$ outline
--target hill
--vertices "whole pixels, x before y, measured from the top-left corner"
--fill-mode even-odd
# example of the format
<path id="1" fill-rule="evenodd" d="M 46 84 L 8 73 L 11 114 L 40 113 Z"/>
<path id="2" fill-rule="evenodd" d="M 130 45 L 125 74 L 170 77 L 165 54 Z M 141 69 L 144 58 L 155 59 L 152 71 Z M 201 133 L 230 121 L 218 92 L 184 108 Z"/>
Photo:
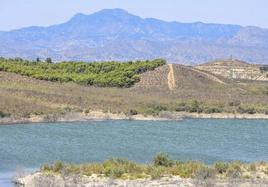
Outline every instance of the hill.
<path id="1" fill-rule="evenodd" d="M 78 14 L 65 23 L 46 27 L 31 27 L 5 32 L 0 32 L 0 56 L 7 57 L 19 57 L 31 59 L 51 57 L 57 61 L 110 61 L 112 60 L 123 61 L 139 59 L 153 59 L 161 57 L 166 59 L 172 63 L 183 63 L 194 64 L 204 62 L 218 58 L 225 58 L 232 55 L 237 58 L 253 63 L 263 64 L 268 62 L 268 30 L 255 27 L 244 27 L 237 25 L 207 24 L 199 22 L 195 23 L 166 22 L 161 20 L 150 18 L 143 19 L 120 9 L 106 9 L 90 15 Z"/>
<path id="2" fill-rule="evenodd" d="M 268 81 L 268 71 L 267 66 L 259 65 L 255 65 L 249 64 L 243 61 L 232 59 L 229 59 L 225 60 L 219 60 L 199 65 L 197 68 L 223 77 L 231 79 L 238 79 L 257 80 Z"/>
<path id="3" fill-rule="evenodd" d="M 189 66 L 170 64 L 160 66 L 153 70 L 144 72 L 140 75 L 140 81 L 128 88 L 106 87 L 98 87 L 90 85 L 82 85 L 72 82 L 56 82 L 41 80 L 26 76 L 9 72 L 0 71 L 0 118 L 10 118 L 14 121 L 15 120 L 27 119 L 41 117 L 45 120 L 56 120 L 67 115 L 72 119 L 74 114 L 93 115 L 98 115 L 97 111 L 109 112 L 118 115 L 124 114 L 124 116 L 134 116 L 138 114 L 148 116 L 155 116 L 168 118 L 176 116 L 181 116 L 175 113 L 186 112 L 192 114 L 196 114 L 200 113 L 205 114 L 223 113 L 234 114 L 268 114 L 268 82 L 264 81 L 256 81 L 244 80 L 238 81 L 220 76 Z M 103 113 L 102 118 L 110 117 Z M 172 78 L 172 87 L 168 84 Z"/>

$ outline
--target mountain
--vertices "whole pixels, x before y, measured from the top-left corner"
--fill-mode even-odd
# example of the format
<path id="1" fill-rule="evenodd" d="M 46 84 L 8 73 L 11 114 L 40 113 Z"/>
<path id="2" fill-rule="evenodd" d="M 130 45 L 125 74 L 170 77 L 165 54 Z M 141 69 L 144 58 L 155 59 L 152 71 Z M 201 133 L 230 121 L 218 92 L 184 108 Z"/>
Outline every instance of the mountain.
<path id="1" fill-rule="evenodd" d="M 78 14 L 73 17 L 66 23 L 45 27 L 30 27 L 4 32 L 0 32 L 0 56 L 7 57 L 20 57 L 30 59 L 51 57 L 55 60 L 95 61 L 118 60 L 122 61 L 139 59 L 166 58 L 169 62 L 176 63 L 196 64 L 220 58 L 224 58 L 232 56 L 248 62 L 263 64 L 268 63 L 268 29 L 264 29 L 256 27 L 244 27 L 236 25 L 208 24 L 199 22 L 193 23 L 166 22 L 157 19 L 149 18 L 144 19 L 140 17 L 133 15 L 122 9 L 106 9 L 90 15 Z"/>

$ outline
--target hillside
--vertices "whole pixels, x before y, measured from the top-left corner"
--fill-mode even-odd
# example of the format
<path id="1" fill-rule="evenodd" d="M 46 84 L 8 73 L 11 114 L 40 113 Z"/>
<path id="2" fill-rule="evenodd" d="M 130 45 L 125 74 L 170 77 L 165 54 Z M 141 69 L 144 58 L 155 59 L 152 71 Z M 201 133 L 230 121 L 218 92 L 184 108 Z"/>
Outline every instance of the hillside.
<path id="1" fill-rule="evenodd" d="M 180 63 L 195 64 L 209 61 L 218 58 L 225 58 L 232 55 L 237 58 L 253 63 L 264 64 L 268 62 L 268 30 L 255 27 L 244 27 L 236 25 L 208 24 L 199 22 L 193 23 L 167 22 L 151 18 L 144 19 L 120 9 L 106 9 L 90 15 L 80 14 L 75 15 L 68 22 L 47 27 L 31 27 L 5 32 L 0 32 L 0 56 L 7 57 L 21 57 L 25 59 L 35 59 L 39 57 L 43 59 L 50 57 L 57 61 L 108 61 L 115 60 L 123 61 L 139 59 L 146 59 L 165 58 L 171 63 Z"/>
<path id="2" fill-rule="evenodd" d="M 257 65 L 248 64 L 248 63 L 242 61 L 230 59 L 226 59 L 228 60 L 219 60 L 199 65 L 196 68 L 224 77 L 230 79 L 240 79 L 253 80 L 268 81 L 268 71 L 267 66 Z"/>
<path id="3" fill-rule="evenodd" d="M 92 111 L 96 111 L 111 112 L 116 114 L 123 113 L 126 115 L 133 115 L 140 114 L 166 117 L 170 116 L 169 112 L 208 113 L 227 113 L 250 114 L 260 113 L 264 114 L 268 114 L 268 83 L 261 81 L 243 81 L 237 82 L 231 79 L 227 79 L 189 66 L 179 65 L 174 64 L 161 66 L 152 71 L 148 71 L 141 74 L 140 81 L 130 88 L 122 88 L 100 87 L 80 85 L 73 82 L 55 82 L 40 80 L 25 76 L 13 73 L 0 71 L 0 117 L 11 117 L 15 119 L 29 118 L 35 116 L 43 116 L 47 120 L 55 120 L 60 116 L 72 113 L 82 113 L 86 114 Z M 174 87 L 170 90 L 169 83 L 171 66 L 173 70 L 173 81 Z"/>

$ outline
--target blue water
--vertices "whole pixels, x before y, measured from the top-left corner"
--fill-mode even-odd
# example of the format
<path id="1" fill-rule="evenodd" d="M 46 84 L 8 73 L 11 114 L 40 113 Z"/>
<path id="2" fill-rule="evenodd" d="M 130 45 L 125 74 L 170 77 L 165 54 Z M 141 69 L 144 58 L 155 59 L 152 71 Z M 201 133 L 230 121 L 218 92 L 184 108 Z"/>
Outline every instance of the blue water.
<path id="1" fill-rule="evenodd" d="M 4 125 L 0 127 L 0 186 L 9 186 L 8 181 L 10 181 L 11 173 L 15 172 L 17 168 L 37 168 L 42 164 L 47 163 L 51 163 L 56 160 L 61 160 L 74 163 L 97 162 L 113 157 L 121 157 L 149 164 L 153 157 L 156 153 L 163 152 L 169 154 L 171 158 L 182 160 L 199 160 L 209 164 L 219 160 L 231 161 L 236 160 L 247 162 L 262 160 L 268 161 L 268 120 L 228 120 L 196 119 L 187 119 L 180 121 L 116 121 L 61 123 Z"/>

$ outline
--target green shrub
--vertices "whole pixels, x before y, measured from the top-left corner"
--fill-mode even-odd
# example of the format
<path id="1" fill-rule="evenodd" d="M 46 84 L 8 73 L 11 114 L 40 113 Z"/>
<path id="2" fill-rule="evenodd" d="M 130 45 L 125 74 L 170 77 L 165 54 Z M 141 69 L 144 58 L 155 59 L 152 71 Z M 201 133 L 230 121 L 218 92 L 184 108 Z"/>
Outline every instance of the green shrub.
<path id="1" fill-rule="evenodd" d="M 53 172 L 57 173 L 61 171 L 64 167 L 64 166 L 63 162 L 59 161 L 56 161 L 53 166 L 52 171 L 53 169 Z"/>
<path id="2" fill-rule="evenodd" d="M 153 161 L 153 165 L 156 166 L 161 166 L 168 167 L 172 166 L 173 163 L 172 162 L 169 158 L 167 154 L 161 153 L 159 154 L 158 154 L 154 157 Z"/>
<path id="3" fill-rule="evenodd" d="M 229 106 L 235 107 L 233 106 L 238 106 L 242 103 L 239 101 L 233 101 L 229 103 Z"/>
<path id="4" fill-rule="evenodd" d="M 229 164 L 224 162 L 216 162 L 214 165 L 214 170 L 215 168 L 216 172 L 221 174 L 226 173 L 229 166 Z"/>
<path id="5" fill-rule="evenodd" d="M 234 162 L 230 164 L 229 165 L 229 166 L 226 172 L 227 176 L 227 177 L 232 178 L 240 178 L 242 174 L 242 172 L 241 163 L 239 162 Z"/>
<path id="6" fill-rule="evenodd" d="M 251 114 L 255 114 L 256 113 L 256 109 L 252 107 L 248 108 L 239 107 L 237 111 L 239 112 L 237 113 L 240 113 L 245 114 L 243 113 Z"/>
<path id="7" fill-rule="evenodd" d="M 267 175 L 268 175 L 268 167 L 266 167 L 263 172 Z"/>
<path id="8" fill-rule="evenodd" d="M 0 118 L 9 117 L 10 115 L 11 114 L 7 114 L 1 111 L 0 112 Z"/>
<path id="9" fill-rule="evenodd" d="M 204 114 L 205 113 L 210 113 L 208 114 L 213 113 L 221 113 L 223 110 L 221 108 L 211 107 L 207 107 L 203 109 Z"/>
<path id="10" fill-rule="evenodd" d="M 46 172 L 51 171 L 51 167 L 47 164 L 45 164 L 41 167 L 41 171 L 42 171 Z"/>
<path id="11" fill-rule="evenodd" d="M 251 165 L 250 163 L 249 170 L 250 171 L 256 171 L 257 169 L 256 163 L 252 163 Z"/>
<path id="12" fill-rule="evenodd" d="M 138 111 L 134 109 L 131 109 L 129 112 L 130 115 L 137 115 L 138 113 Z"/>
<path id="13" fill-rule="evenodd" d="M 194 176 L 196 179 L 204 181 L 204 180 L 213 179 L 216 177 L 216 173 L 214 169 L 213 168 L 205 167 L 201 167 L 200 169 L 195 172 Z"/>
<path id="14" fill-rule="evenodd" d="M 162 177 L 166 174 L 165 170 L 166 169 L 160 166 L 155 167 L 151 166 L 150 166 L 147 171 L 147 174 L 151 176 L 151 179 L 158 179 Z"/>

